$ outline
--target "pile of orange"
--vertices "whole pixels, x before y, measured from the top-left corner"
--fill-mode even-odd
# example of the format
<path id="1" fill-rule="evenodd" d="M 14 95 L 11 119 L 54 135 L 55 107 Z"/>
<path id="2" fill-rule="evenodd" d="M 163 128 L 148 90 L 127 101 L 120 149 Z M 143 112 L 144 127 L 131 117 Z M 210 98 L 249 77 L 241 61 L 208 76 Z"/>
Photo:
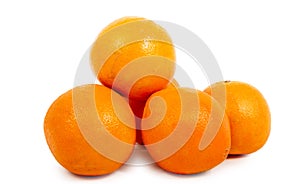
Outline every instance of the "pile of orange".
<path id="1" fill-rule="evenodd" d="M 224 161 L 229 154 L 236 155 L 253 153 L 264 146 L 270 133 L 270 112 L 266 101 L 261 93 L 251 85 L 235 81 L 226 81 L 213 84 L 203 91 L 180 87 L 173 77 L 176 65 L 175 51 L 172 40 L 167 31 L 153 21 L 138 17 L 124 17 L 113 22 L 103 29 L 92 46 L 90 56 L 92 69 L 102 85 L 88 84 L 76 87 L 59 96 L 49 108 L 44 121 L 44 131 L 47 143 L 56 160 L 69 171 L 77 175 L 92 176 L 108 174 L 113 172 L 122 166 L 130 157 L 136 143 L 144 145 L 157 165 L 167 171 L 180 174 L 192 174 L 202 172 L 215 167 Z"/>

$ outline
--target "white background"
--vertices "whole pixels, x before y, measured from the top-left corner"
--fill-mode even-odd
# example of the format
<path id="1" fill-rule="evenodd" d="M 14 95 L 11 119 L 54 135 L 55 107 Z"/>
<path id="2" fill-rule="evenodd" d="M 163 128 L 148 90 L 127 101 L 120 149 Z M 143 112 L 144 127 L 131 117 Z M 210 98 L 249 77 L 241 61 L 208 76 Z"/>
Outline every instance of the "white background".
<path id="1" fill-rule="evenodd" d="M 30 182 L 51 183 L 105 183 L 109 182 L 136 183 L 251 183 L 270 183 L 274 182 L 299 183 L 299 176 L 300 153 L 299 148 L 300 132 L 299 112 L 300 92 L 299 88 L 300 34 L 300 5 L 298 1 L 265 1 L 261 0 L 243 1 L 183 1 L 179 3 L 172 1 L 153 0 L 149 1 L 82 1 L 63 1 L 53 0 L 49 1 L 17 0 L 10 1 L 0 1 L 0 79 L 1 84 L 0 107 L 1 112 L 0 121 L 0 155 L 1 183 L 26 183 Z M 104 26 L 116 19 L 128 15 L 141 16 L 150 19 L 173 22 L 187 28 L 199 36 L 208 46 L 214 54 L 226 80 L 238 80 L 250 83 L 258 88 L 264 95 L 269 103 L 272 115 L 272 130 L 268 142 L 261 150 L 249 156 L 228 160 L 210 171 L 200 174 L 189 176 L 174 175 L 166 172 L 153 165 L 135 167 L 131 166 L 125 166 L 113 173 L 104 177 L 87 178 L 75 176 L 69 173 L 59 165 L 51 154 L 46 144 L 43 131 L 43 119 L 49 106 L 60 94 L 73 87 L 75 73 L 82 56 Z M 193 79 L 199 82 L 197 88 L 204 89 L 208 83 L 199 76 L 192 74 Z M 178 59 L 186 58 L 179 55 Z"/>

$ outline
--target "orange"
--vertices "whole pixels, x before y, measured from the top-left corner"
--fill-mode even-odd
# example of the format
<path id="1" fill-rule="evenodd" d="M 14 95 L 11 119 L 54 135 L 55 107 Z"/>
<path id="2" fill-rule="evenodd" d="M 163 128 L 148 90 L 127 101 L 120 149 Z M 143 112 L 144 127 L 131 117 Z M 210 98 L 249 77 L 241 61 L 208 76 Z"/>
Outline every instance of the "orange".
<path id="1" fill-rule="evenodd" d="M 129 157 L 134 147 L 136 134 L 133 114 L 125 99 L 115 92 L 110 89 L 103 86 L 91 84 L 73 88 L 56 99 L 50 107 L 44 119 L 44 132 L 49 147 L 56 160 L 65 168 L 72 173 L 79 175 L 91 176 L 109 174 L 116 170 L 124 164 Z"/>
<path id="2" fill-rule="evenodd" d="M 136 142 L 142 145 L 143 145 L 143 143 L 141 135 L 141 120 L 143 115 L 144 109 L 146 102 L 147 101 L 142 101 L 130 99 L 129 102 L 129 104 L 132 110 L 135 115 L 136 125 L 137 130 L 136 135 Z M 179 86 L 178 82 L 174 79 L 167 85 L 166 89 L 167 88 L 178 88 Z"/>
<path id="3" fill-rule="evenodd" d="M 144 111 L 142 122 L 142 136 L 144 144 L 151 156 L 158 166 L 167 171 L 180 174 L 190 174 L 202 172 L 210 169 L 218 165 L 226 159 L 230 148 L 230 128 L 227 116 L 219 103 L 210 96 L 203 92 L 192 89 L 182 88 L 172 89 L 168 88 L 155 93 L 148 98 Z"/>
<path id="4" fill-rule="evenodd" d="M 100 82 L 104 85 L 117 91 L 128 98 L 142 101 L 146 101 L 151 94 L 166 87 L 174 75 L 175 67 L 175 53 L 171 38 L 164 29 L 153 21 L 138 17 L 124 17 L 113 22 L 106 27 L 99 35 L 93 45 L 90 53 L 91 65 L 93 70 Z"/>
<path id="5" fill-rule="evenodd" d="M 242 82 L 234 81 L 225 81 L 216 83 L 206 89 L 205 92 L 212 95 L 215 98 L 220 101 L 223 101 L 231 126 L 232 145 L 231 147 L 230 154 L 248 154 L 256 151 L 262 147 L 266 142 L 268 138 L 270 133 L 271 123 L 271 118 L 269 108 L 267 103 L 265 99 L 258 89 L 248 84 Z M 226 92 L 222 97 L 222 90 Z"/>

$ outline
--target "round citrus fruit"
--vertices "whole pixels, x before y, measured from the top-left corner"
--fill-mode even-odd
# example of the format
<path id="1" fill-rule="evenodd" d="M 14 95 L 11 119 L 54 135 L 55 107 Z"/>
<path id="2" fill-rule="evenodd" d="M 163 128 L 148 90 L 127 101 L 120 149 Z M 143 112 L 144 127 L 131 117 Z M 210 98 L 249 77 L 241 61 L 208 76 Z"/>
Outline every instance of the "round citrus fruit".
<path id="1" fill-rule="evenodd" d="M 231 128 L 232 144 L 230 154 L 248 154 L 256 151 L 262 147 L 266 142 L 269 136 L 270 132 L 271 122 L 271 118 L 269 108 L 267 103 L 265 99 L 261 93 L 257 89 L 250 85 L 242 82 L 234 81 L 225 81 L 216 83 L 206 89 L 205 92 L 211 95 L 216 99 L 220 101 L 224 106 L 230 122 Z"/>
<path id="2" fill-rule="evenodd" d="M 91 84 L 73 88 L 56 99 L 50 107 L 44 119 L 44 132 L 49 147 L 56 160 L 65 168 L 74 174 L 81 175 L 91 176 L 108 174 L 114 171 L 123 165 L 130 156 L 134 147 L 136 134 L 133 114 L 125 99 L 115 92 L 110 89 L 103 86 Z"/>
<path id="3" fill-rule="evenodd" d="M 117 91 L 127 97 L 141 101 L 145 101 L 152 93 L 165 88 L 174 75 L 175 67 L 175 53 L 171 38 L 164 29 L 153 21 L 137 17 L 125 17 L 115 21 L 107 26 L 98 36 L 92 47 L 90 55 L 92 68 L 97 77 L 102 84 Z"/>
<path id="4" fill-rule="evenodd" d="M 129 104 L 135 116 L 136 124 L 136 142 L 142 145 L 143 145 L 143 142 L 141 134 L 141 120 L 143 116 L 144 109 L 146 102 L 146 101 L 135 100 L 133 99 L 129 99 Z M 179 85 L 178 83 L 174 78 L 167 86 L 166 88 L 170 89 L 173 88 L 175 89 L 179 87 Z"/>
<path id="5" fill-rule="evenodd" d="M 219 103 L 210 96 L 203 92 L 192 89 L 184 88 L 172 89 L 168 88 L 155 93 L 148 99 L 145 107 L 142 122 L 142 136 L 144 144 L 151 156 L 158 166 L 167 171 L 180 174 L 190 174 L 202 172 L 210 169 L 218 165 L 226 159 L 230 148 L 230 129 L 228 120 L 223 108 L 219 104 Z"/>

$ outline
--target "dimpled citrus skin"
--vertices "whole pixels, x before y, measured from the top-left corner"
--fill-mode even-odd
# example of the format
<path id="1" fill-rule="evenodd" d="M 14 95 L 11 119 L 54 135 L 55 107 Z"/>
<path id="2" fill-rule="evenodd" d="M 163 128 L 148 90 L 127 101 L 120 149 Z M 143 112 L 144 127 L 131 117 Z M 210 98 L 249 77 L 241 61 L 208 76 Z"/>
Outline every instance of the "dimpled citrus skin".
<path id="1" fill-rule="evenodd" d="M 226 159 L 230 148 L 230 129 L 228 119 L 222 107 L 213 99 L 208 95 L 200 91 L 195 92 L 198 96 L 198 100 L 193 98 L 189 89 L 184 88 L 170 89 L 171 88 L 154 93 L 147 101 L 143 115 L 142 126 L 142 136 L 145 146 L 158 166 L 167 171 L 179 174 L 192 174 L 206 171 L 218 165 Z M 163 157 L 164 151 L 151 146 L 165 140 L 167 138 L 171 135 L 176 135 L 171 139 L 171 143 L 175 143 L 183 139 L 183 134 L 173 134 L 174 130 L 178 123 L 181 115 L 183 118 L 181 130 L 185 133 L 197 116 L 196 125 L 190 136 L 180 149 L 174 151 L 174 153 L 164 158 Z M 219 119 L 220 126 L 215 136 L 210 143 L 205 149 L 201 150 L 199 148 L 200 141 L 203 135 L 211 114 L 211 109 L 213 103 L 215 108 L 214 115 L 215 119 Z M 183 98 L 189 102 L 195 102 L 199 106 L 198 114 L 193 110 L 188 107 L 187 109 L 182 109 L 181 103 Z M 158 97 L 164 101 L 166 112 L 162 120 L 155 119 L 160 112 L 164 111 L 161 103 L 153 103 L 150 108 L 151 101 Z M 167 151 L 172 148 L 172 144 L 167 144 L 161 147 Z M 153 128 L 146 127 L 150 124 L 155 125 Z M 181 97 L 180 93 L 185 94 L 185 96 Z M 150 117 L 155 117 L 148 120 L 145 119 Z"/>
<path id="2" fill-rule="evenodd" d="M 129 157 L 133 149 L 135 142 L 135 129 L 127 126 L 117 117 L 112 106 L 111 95 L 115 93 L 116 106 L 119 106 L 122 110 L 127 123 L 134 127 L 134 117 L 125 99 L 108 88 L 98 85 L 83 85 L 85 86 L 76 87 L 68 91 L 57 98 L 50 107 L 45 117 L 44 124 L 44 132 L 49 147 L 56 160 L 65 168 L 72 173 L 79 175 L 90 176 L 102 175 L 111 173 L 123 165 Z M 87 141 L 85 136 L 83 136 L 82 131 L 84 126 L 92 129 L 91 133 L 101 134 L 105 129 L 113 136 L 119 140 L 128 144 L 128 145 L 132 145 L 121 151 L 116 148 L 113 149 L 121 155 L 118 158 L 119 161 L 111 160 L 108 155 L 104 155 L 94 149 Z M 106 147 L 112 146 L 104 140 L 95 140 L 96 142 L 100 142 Z M 93 124 L 88 120 L 96 120 L 99 124 L 99 126 Z M 90 107 L 96 108 L 97 113 L 96 117 L 92 112 L 94 111 Z M 81 126 L 81 130 L 78 122 L 80 118 L 82 119 Z"/>
<path id="3" fill-rule="evenodd" d="M 125 96 L 128 96 L 129 98 L 145 102 L 152 93 L 165 88 L 174 75 L 175 67 L 175 51 L 171 39 L 166 31 L 160 26 L 152 21 L 138 17 L 124 17 L 113 22 L 106 27 L 99 35 L 92 47 L 90 57 L 91 55 L 91 65 L 100 82 L 104 85 L 117 91 Z M 155 58 L 140 62 L 140 64 L 132 63 L 140 58 L 152 56 L 161 57 L 168 61 L 167 63 L 159 62 L 160 59 Z M 121 29 L 133 23 L 136 24 L 133 29 L 125 30 Z M 109 41 L 103 41 L 104 38 L 109 37 L 114 31 L 117 32 Z M 134 75 L 135 73 L 146 74 L 144 77 L 138 77 Z M 145 66 L 144 62 L 153 62 L 153 64 Z M 128 68 L 129 64 L 136 64 L 136 67 Z M 119 75 L 120 82 L 116 84 L 116 79 Z M 132 35 L 140 35 L 136 39 L 132 38 Z M 108 56 L 104 56 L 105 51 L 109 52 Z M 120 72 L 125 69 L 128 70 L 122 74 Z M 144 32 L 148 32 L 145 35 L 139 34 Z M 155 70 L 156 74 L 152 75 Z M 126 89 L 131 86 L 133 88 Z M 111 49 L 111 54 L 108 50 Z M 127 41 L 132 39 L 132 41 Z"/>
<path id="4" fill-rule="evenodd" d="M 263 147 L 267 140 L 269 136 L 271 127 L 271 117 L 269 108 L 267 103 L 265 99 L 258 89 L 246 83 L 237 81 L 227 81 L 216 83 L 204 90 L 207 93 L 213 96 L 216 100 L 221 100 L 220 91 L 224 88 L 226 91 L 225 100 L 226 113 L 228 116 L 231 126 L 232 145 L 231 147 L 230 154 L 247 154 L 252 153 L 258 150 Z"/>

